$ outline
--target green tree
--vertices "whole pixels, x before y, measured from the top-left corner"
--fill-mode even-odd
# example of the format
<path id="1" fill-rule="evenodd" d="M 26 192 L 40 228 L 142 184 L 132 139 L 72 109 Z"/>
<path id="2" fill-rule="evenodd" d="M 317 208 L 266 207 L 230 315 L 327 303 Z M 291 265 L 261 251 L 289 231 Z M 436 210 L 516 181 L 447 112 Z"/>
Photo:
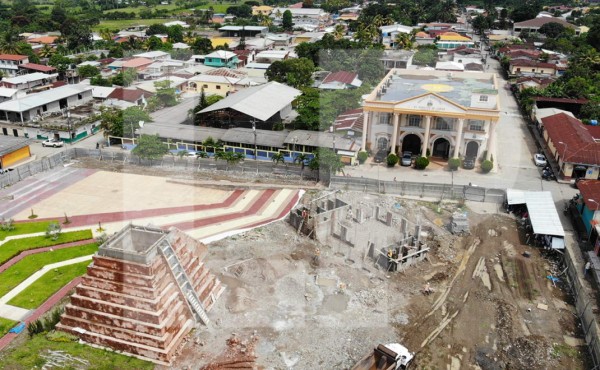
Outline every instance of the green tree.
<path id="1" fill-rule="evenodd" d="M 168 80 L 160 81 L 154 82 L 154 84 L 156 91 L 155 97 L 159 100 L 160 104 L 164 107 L 168 107 L 173 106 L 178 104 L 175 88 L 171 86 L 169 79 Z"/>
<path id="2" fill-rule="evenodd" d="M 386 161 L 388 167 L 393 167 L 398 163 L 399 159 L 399 157 L 394 153 L 390 153 L 387 157 Z"/>
<path id="3" fill-rule="evenodd" d="M 417 65 L 426 66 L 434 66 L 437 59 L 437 52 L 435 49 L 427 48 L 421 48 L 413 55 L 413 64 Z"/>
<path id="4" fill-rule="evenodd" d="M 549 38 L 555 38 L 565 32 L 565 28 L 562 24 L 554 22 L 550 22 L 541 26 L 538 31 L 539 33 L 544 35 Z"/>
<path id="5" fill-rule="evenodd" d="M 314 157 L 310 160 L 309 164 L 309 168 L 314 171 L 318 171 L 318 175 L 320 180 L 322 178 L 321 174 L 325 175 L 326 182 L 330 180 L 329 179 L 332 174 L 334 175 L 342 169 L 344 165 L 341 161 L 340 157 L 330 149 L 326 148 L 321 148 L 314 152 Z"/>
<path id="6" fill-rule="evenodd" d="M 169 153 L 168 146 L 156 135 L 141 135 L 138 140 L 136 147 L 132 150 L 132 154 L 133 154 L 143 159 L 160 159 L 165 155 Z"/>
<path id="7" fill-rule="evenodd" d="M 282 19 L 282 26 L 284 30 L 292 30 L 293 24 L 292 18 L 292 14 L 290 10 L 286 10 L 283 12 Z"/>
<path id="8" fill-rule="evenodd" d="M 211 52 L 213 49 L 211 40 L 207 38 L 201 37 L 197 37 L 190 46 L 195 53 L 199 53 L 204 54 Z"/>
<path id="9" fill-rule="evenodd" d="M 68 50 L 77 50 L 83 48 L 88 48 L 92 46 L 91 27 L 88 23 L 75 17 L 68 17 L 60 28 L 61 34 L 61 38 L 66 42 Z"/>
<path id="10" fill-rule="evenodd" d="M 266 71 L 265 75 L 269 81 L 276 81 L 296 88 L 307 87 L 313 84 L 312 75 L 315 70 L 315 67 L 312 61 L 306 58 L 294 58 L 292 59 L 287 59 L 283 61 L 276 61 L 272 63 Z"/>
<path id="11" fill-rule="evenodd" d="M 145 123 L 153 121 L 152 120 L 148 113 L 144 111 L 139 107 L 135 106 L 130 107 L 122 111 L 122 122 L 123 120 L 122 128 L 123 132 L 122 136 L 125 137 L 129 136 L 134 137 L 136 131 L 140 126 L 140 121 Z"/>
<path id="12" fill-rule="evenodd" d="M 170 42 L 172 43 L 183 42 L 183 28 L 179 25 L 175 25 L 168 27 L 167 34 Z"/>
<path id="13" fill-rule="evenodd" d="M 587 42 L 597 50 L 600 51 L 600 16 L 596 16 L 595 20 L 587 34 L 586 38 Z"/>
<path id="14" fill-rule="evenodd" d="M 284 155 L 281 153 L 276 153 L 272 156 L 272 160 L 276 165 L 280 163 L 278 162 L 284 162 Z"/>
<path id="15" fill-rule="evenodd" d="M 168 27 L 163 24 L 151 24 L 146 30 L 146 35 L 150 36 L 158 34 L 168 34 Z"/>
<path id="16" fill-rule="evenodd" d="M 85 65 L 78 68 L 78 72 L 80 77 L 83 78 L 88 78 L 96 76 L 100 74 L 100 72 L 97 67 L 90 65 Z"/>
<path id="17" fill-rule="evenodd" d="M 0 53 L 11 54 L 21 54 L 21 45 L 19 41 L 18 31 L 15 29 L 9 28 L 0 35 Z"/>
<path id="18" fill-rule="evenodd" d="M 490 28 L 491 25 L 488 18 L 482 15 L 479 15 L 473 19 L 472 23 L 473 29 L 474 29 L 478 32 L 476 33 L 483 35 L 485 30 L 489 28 Z"/>
<path id="19" fill-rule="evenodd" d="M 69 67 L 72 63 L 72 60 L 69 58 L 57 53 L 51 56 L 48 62 L 48 65 L 55 67 L 57 69 L 59 73 L 64 74 Z"/>
<path id="20" fill-rule="evenodd" d="M 298 129 L 319 130 L 321 125 L 320 120 L 320 110 L 319 91 L 314 88 L 302 88 L 303 94 L 298 97 L 296 101 L 296 107 L 298 114 L 294 122 L 294 127 Z"/>
<path id="21" fill-rule="evenodd" d="M 409 50 L 414 48 L 415 42 L 415 37 L 414 33 L 409 33 L 399 32 L 396 36 L 395 40 L 394 40 L 396 48 L 399 49 L 407 49 Z"/>

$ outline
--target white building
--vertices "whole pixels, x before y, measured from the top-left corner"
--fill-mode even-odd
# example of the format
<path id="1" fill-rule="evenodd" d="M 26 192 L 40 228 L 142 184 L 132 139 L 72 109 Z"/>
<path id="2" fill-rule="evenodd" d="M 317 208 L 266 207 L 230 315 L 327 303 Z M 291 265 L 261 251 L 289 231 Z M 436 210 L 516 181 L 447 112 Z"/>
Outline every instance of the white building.
<path id="1" fill-rule="evenodd" d="M 33 73 L 7 78 L 5 78 L 0 81 L 0 86 L 20 90 L 28 90 L 36 87 L 45 86 L 51 84 L 57 80 L 58 74 Z"/>
<path id="2" fill-rule="evenodd" d="M 384 48 L 393 49 L 397 46 L 395 41 L 398 34 L 402 33 L 409 34 L 413 31 L 413 27 L 401 25 L 402 24 L 395 24 L 391 25 L 383 26 L 379 27 L 382 35 L 382 44 L 386 47 Z"/>
<path id="3" fill-rule="evenodd" d="M 0 54 L 0 72 L 6 77 L 16 76 L 19 69 L 19 65 L 29 63 L 28 57 L 23 55 L 5 54 Z"/>
<path id="4" fill-rule="evenodd" d="M 282 24 L 283 13 L 288 10 L 292 13 L 292 21 L 294 25 L 294 28 L 302 28 L 308 25 L 311 30 L 321 29 L 330 24 L 331 20 L 330 14 L 319 8 L 274 8 L 270 16 L 275 24 Z"/>

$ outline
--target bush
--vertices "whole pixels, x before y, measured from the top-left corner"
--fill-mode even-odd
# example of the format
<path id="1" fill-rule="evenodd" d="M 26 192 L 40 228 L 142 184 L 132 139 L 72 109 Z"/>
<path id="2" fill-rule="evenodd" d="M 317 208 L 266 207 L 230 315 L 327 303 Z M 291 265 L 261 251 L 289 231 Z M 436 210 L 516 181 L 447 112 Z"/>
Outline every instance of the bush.
<path id="1" fill-rule="evenodd" d="M 393 167 L 398 163 L 399 159 L 397 155 L 393 153 L 390 153 L 387 157 L 387 163 L 388 167 Z"/>
<path id="2" fill-rule="evenodd" d="M 461 160 L 458 158 L 451 158 L 448 162 L 449 169 L 452 171 L 453 171 L 457 170 L 460 166 L 461 164 Z"/>
<path id="3" fill-rule="evenodd" d="M 358 160 L 360 164 L 362 164 L 366 161 L 368 157 L 368 153 L 365 151 L 360 151 L 358 154 Z"/>
<path id="4" fill-rule="evenodd" d="M 493 166 L 493 162 L 489 160 L 484 160 L 481 165 L 481 169 L 483 173 L 488 173 L 492 170 Z"/>
<path id="5" fill-rule="evenodd" d="M 429 161 L 428 158 L 424 157 L 418 157 L 415 162 L 415 168 L 420 170 L 424 169 L 429 165 Z"/>

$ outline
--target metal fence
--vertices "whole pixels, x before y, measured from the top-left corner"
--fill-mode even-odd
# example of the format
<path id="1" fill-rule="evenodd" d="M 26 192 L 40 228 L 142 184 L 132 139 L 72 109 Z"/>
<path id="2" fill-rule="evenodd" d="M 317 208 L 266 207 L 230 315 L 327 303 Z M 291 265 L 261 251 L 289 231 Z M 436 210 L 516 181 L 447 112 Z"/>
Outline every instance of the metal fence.
<path id="1" fill-rule="evenodd" d="M 565 249 L 564 259 L 567 270 L 567 279 L 573 293 L 575 304 L 577 314 L 581 322 L 584 333 L 584 337 L 590 353 L 591 359 L 594 365 L 594 369 L 600 366 L 600 330 L 593 309 L 594 297 L 589 296 L 583 286 L 581 281 L 578 276 L 578 271 L 573 261 L 569 248 Z"/>
<path id="2" fill-rule="evenodd" d="M 105 161 L 136 165 L 169 168 L 178 168 L 188 171 L 225 171 L 246 174 L 253 174 L 257 176 L 274 176 L 296 177 L 307 180 L 314 180 L 319 178 L 317 171 L 312 171 L 307 167 L 303 168 L 299 165 L 278 164 L 271 162 L 248 160 L 232 165 L 224 161 L 207 158 L 196 158 L 173 156 L 167 156 L 157 160 L 149 160 L 140 158 L 125 151 L 119 151 L 98 149 L 68 148 L 50 156 L 18 166 L 12 171 L 0 175 L 0 188 L 4 188 L 35 174 L 47 171 L 57 167 L 61 167 L 72 159 L 85 157 Z"/>
<path id="3" fill-rule="evenodd" d="M 335 176 L 331 178 L 330 187 L 340 189 L 357 191 L 392 194 L 396 195 L 424 197 L 444 199 L 465 200 L 484 202 L 496 203 L 500 204 L 504 202 L 506 194 L 505 190 L 501 189 L 486 188 L 478 186 L 440 184 L 422 183 L 402 181 L 381 181 L 376 179 L 364 178 L 356 178 Z"/>

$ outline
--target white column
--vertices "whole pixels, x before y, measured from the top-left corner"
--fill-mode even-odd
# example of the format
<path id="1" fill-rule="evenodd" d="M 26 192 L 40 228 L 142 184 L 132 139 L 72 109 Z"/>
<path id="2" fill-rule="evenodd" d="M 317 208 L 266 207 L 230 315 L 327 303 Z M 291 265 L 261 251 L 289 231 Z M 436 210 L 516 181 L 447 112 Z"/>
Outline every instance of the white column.
<path id="1" fill-rule="evenodd" d="M 425 129 L 424 140 L 422 148 L 421 156 L 425 157 L 426 155 L 429 143 L 431 120 L 432 116 L 424 116 L 425 120 Z"/>
<path id="2" fill-rule="evenodd" d="M 460 152 L 460 147 L 462 143 L 462 137 L 463 131 L 464 119 L 460 118 L 458 120 L 458 126 L 457 133 L 455 141 L 454 153 L 453 157 L 458 159 Z"/>
<path id="3" fill-rule="evenodd" d="M 369 112 L 365 111 L 363 113 L 363 126 L 362 135 L 361 150 L 363 151 L 367 151 L 366 146 L 368 131 L 369 116 Z"/>
<path id="4" fill-rule="evenodd" d="M 492 154 L 493 149 L 494 150 L 496 135 L 496 129 L 497 121 L 494 120 L 490 121 L 490 122 L 487 145 L 487 154 L 485 159 L 490 159 Z"/>
<path id="5" fill-rule="evenodd" d="M 399 114 L 394 112 L 393 117 L 393 129 L 391 143 L 391 153 L 396 153 L 397 138 L 398 134 Z"/>

